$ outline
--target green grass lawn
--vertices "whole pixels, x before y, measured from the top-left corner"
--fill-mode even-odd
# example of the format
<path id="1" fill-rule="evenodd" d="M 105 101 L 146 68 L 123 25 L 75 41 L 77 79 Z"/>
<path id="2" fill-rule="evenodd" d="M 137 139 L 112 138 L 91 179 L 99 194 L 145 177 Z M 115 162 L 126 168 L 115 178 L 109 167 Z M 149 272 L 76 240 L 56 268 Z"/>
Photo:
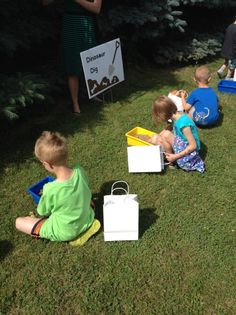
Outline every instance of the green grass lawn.
<path id="1" fill-rule="evenodd" d="M 137 126 L 159 132 L 163 126 L 154 127 L 151 116 L 151 104 L 158 95 L 165 94 L 174 89 L 181 88 L 191 91 L 195 86 L 192 79 L 194 67 L 162 69 L 154 68 L 125 70 L 126 81 L 113 88 L 114 101 L 101 104 L 85 101 L 81 103 L 82 113 L 80 117 L 74 117 L 69 111 L 69 98 L 58 101 L 58 105 L 50 109 L 43 107 L 23 120 L 1 132 L 0 191 L 1 234 L 0 243 L 0 279 L 1 315 L 124 315 L 129 314 L 140 315 L 236 315 L 236 275 L 235 271 L 236 261 L 235 249 L 236 239 L 235 213 L 236 189 L 236 138 L 235 134 L 236 112 L 236 95 L 219 93 L 220 103 L 223 109 L 223 119 L 220 125 L 211 129 L 199 129 L 207 171 L 203 174 L 195 172 L 189 173 L 179 170 L 167 170 L 161 173 L 151 174 L 128 174 L 126 132 Z M 105 242 L 102 230 L 82 248 L 72 248 L 67 244 L 33 239 L 16 231 L 14 225 L 16 216 L 26 215 L 35 209 L 34 200 L 26 193 L 27 188 L 47 175 L 46 172 L 33 156 L 34 142 L 43 130 L 56 130 L 68 137 L 70 153 L 69 163 L 79 162 L 87 171 L 92 192 L 97 199 L 98 217 L 102 218 L 103 195 L 109 193 L 113 181 L 122 179 L 129 183 L 131 193 L 138 193 L 140 208 L 140 237 L 138 241 L 122 242 Z M 208 65 L 213 72 L 212 85 L 216 90 L 218 79 L 215 73 L 222 60 L 218 60 Z"/>

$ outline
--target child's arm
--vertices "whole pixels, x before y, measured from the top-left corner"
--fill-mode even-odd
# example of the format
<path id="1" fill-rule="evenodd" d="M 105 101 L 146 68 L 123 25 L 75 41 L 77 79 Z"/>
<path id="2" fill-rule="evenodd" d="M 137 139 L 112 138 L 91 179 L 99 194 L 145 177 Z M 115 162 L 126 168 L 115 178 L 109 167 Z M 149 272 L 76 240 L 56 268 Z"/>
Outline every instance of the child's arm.
<path id="1" fill-rule="evenodd" d="M 185 95 L 185 93 L 181 92 L 181 98 L 183 107 L 186 112 L 188 112 L 192 106 L 186 102 Z"/>
<path id="2" fill-rule="evenodd" d="M 92 1 L 84 0 L 75 0 L 76 4 L 77 3 L 87 10 L 93 13 L 98 14 L 100 13 L 102 2 L 102 0 L 95 0 L 91 2 Z"/>
<path id="3" fill-rule="evenodd" d="M 171 162 L 172 162 L 183 157 L 188 154 L 189 154 L 195 150 L 196 150 L 197 146 L 195 139 L 193 135 L 190 127 L 186 127 L 182 129 L 182 130 L 184 134 L 187 139 L 188 143 L 188 146 L 182 151 L 178 153 L 174 154 L 167 153 L 165 154 L 168 161 Z"/>
<path id="4" fill-rule="evenodd" d="M 42 197 L 41 195 L 40 200 L 37 207 L 37 212 L 40 216 L 45 217 L 46 217 L 50 216 L 51 212 L 51 207 L 47 201 L 45 197 L 46 196 L 42 194 Z"/>

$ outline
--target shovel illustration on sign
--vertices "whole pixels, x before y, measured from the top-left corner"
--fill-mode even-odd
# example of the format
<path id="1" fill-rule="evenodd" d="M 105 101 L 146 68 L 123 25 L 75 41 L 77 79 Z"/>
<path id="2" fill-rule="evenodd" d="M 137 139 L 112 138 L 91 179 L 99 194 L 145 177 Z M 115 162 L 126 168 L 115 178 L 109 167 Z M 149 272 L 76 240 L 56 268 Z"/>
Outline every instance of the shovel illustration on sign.
<path id="1" fill-rule="evenodd" d="M 110 77 L 113 73 L 115 69 L 114 63 L 117 51 L 120 46 L 120 45 L 119 41 L 116 41 L 115 46 L 115 50 L 112 62 L 113 63 L 109 65 L 108 72 L 108 73 Z"/>

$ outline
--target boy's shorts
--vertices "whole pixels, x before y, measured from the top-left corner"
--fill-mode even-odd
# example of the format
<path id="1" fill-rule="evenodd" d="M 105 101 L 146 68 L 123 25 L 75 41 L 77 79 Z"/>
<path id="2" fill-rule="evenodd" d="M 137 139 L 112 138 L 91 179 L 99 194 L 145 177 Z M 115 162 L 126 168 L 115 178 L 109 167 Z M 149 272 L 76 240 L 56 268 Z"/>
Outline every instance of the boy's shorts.
<path id="1" fill-rule="evenodd" d="M 231 59 L 230 59 L 228 63 L 228 67 L 230 70 L 234 70 L 236 67 L 236 57 Z"/>
<path id="2" fill-rule="evenodd" d="M 193 118 L 192 118 L 194 122 L 198 125 L 203 126 L 209 126 L 214 124 L 218 120 L 219 116 L 213 116 L 210 114 L 210 110 L 206 107 L 205 106 L 205 111 L 199 112 L 198 113 L 193 105 L 189 111 L 189 114 L 191 114 Z"/>
<path id="3" fill-rule="evenodd" d="M 42 218 L 38 220 L 34 225 L 31 231 L 31 235 L 36 238 L 39 238 L 40 236 L 40 230 L 43 224 L 46 220 L 46 218 Z"/>

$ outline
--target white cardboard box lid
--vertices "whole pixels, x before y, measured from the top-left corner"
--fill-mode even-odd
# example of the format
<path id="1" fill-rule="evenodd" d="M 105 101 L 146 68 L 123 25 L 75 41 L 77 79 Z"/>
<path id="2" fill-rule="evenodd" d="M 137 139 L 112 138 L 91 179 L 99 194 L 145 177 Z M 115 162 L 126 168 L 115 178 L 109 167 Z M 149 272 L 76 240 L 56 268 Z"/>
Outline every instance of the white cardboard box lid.
<path id="1" fill-rule="evenodd" d="M 127 147 L 128 159 L 128 164 L 129 172 L 160 172 L 164 169 L 162 154 L 162 150 L 161 146 L 157 145 L 156 146 L 152 145 L 154 146 L 133 146 Z"/>

